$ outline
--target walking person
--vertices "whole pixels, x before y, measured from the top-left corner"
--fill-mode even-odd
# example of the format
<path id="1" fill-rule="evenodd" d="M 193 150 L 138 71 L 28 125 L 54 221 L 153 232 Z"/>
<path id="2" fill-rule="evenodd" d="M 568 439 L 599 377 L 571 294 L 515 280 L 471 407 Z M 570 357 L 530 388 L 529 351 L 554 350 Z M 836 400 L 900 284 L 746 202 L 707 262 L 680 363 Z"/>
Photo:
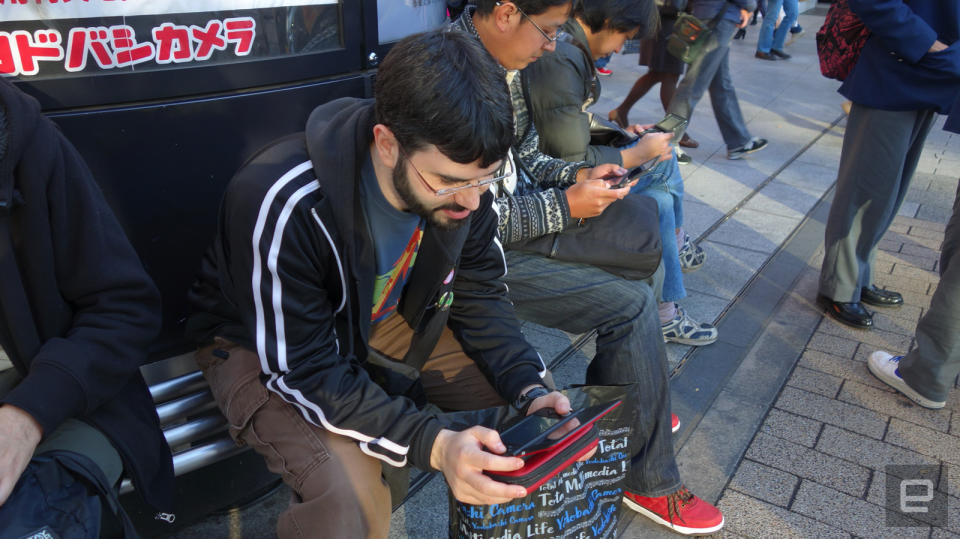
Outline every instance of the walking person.
<path id="1" fill-rule="evenodd" d="M 759 33 L 757 49 L 755 54 L 756 58 L 765 60 L 790 59 L 790 55 L 783 50 L 789 33 L 796 22 L 799 8 L 797 0 L 759 0 L 766 3 L 766 12 L 772 16 L 764 17 Z M 785 16 L 778 23 L 777 19 L 782 7 Z"/>
<path id="2" fill-rule="evenodd" d="M 693 15 L 703 21 L 716 21 L 702 55 L 691 63 L 670 104 L 668 112 L 690 120 L 696 105 L 708 89 L 716 120 L 727 148 L 727 159 L 741 159 L 746 155 L 763 149 L 767 144 L 767 140 L 751 136 L 746 127 L 732 81 L 729 65 L 729 45 L 736 29 L 745 27 L 748 23 L 750 15 L 756 6 L 755 0 L 691 0 L 690 5 Z M 682 129 L 676 136 L 682 136 Z"/>

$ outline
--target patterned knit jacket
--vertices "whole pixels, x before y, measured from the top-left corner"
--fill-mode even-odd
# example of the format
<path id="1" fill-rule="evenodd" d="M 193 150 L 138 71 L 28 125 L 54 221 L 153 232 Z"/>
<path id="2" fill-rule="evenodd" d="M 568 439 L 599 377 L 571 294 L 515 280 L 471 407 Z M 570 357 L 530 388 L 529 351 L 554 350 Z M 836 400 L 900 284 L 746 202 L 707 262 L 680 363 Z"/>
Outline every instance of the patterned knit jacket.
<path id="1" fill-rule="evenodd" d="M 591 166 L 584 162 L 569 162 L 541 153 L 539 136 L 531 119 L 521 72 L 502 69 L 508 84 L 514 113 L 516 142 L 512 150 L 518 176 L 515 186 L 502 183 L 496 188 L 499 219 L 498 231 L 504 247 L 509 248 L 511 243 L 565 230 L 571 220 L 569 206 L 563 190 L 576 182 L 576 175 L 579 170 Z M 453 24 L 452 28 L 472 34 L 479 41 L 479 35 L 473 23 L 474 6 L 469 6 Z"/>

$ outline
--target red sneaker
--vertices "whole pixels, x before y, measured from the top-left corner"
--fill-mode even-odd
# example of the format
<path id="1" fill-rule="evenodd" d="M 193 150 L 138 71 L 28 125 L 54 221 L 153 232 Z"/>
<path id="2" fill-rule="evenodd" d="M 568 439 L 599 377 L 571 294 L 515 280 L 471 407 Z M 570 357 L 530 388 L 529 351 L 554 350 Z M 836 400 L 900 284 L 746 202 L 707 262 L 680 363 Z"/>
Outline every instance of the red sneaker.
<path id="1" fill-rule="evenodd" d="M 608 76 L 612 74 L 612 70 L 604 67 L 602 67 L 596 69 L 599 75 Z"/>
<path id="2" fill-rule="evenodd" d="M 678 533 L 686 535 L 709 535 L 721 529 L 724 524 L 724 519 L 722 514 L 716 507 L 694 495 L 685 487 L 681 487 L 678 491 L 670 495 L 652 498 L 638 495 L 625 491 L 623 501 L 627 507 Z"/>
<path id="3" fill-rule="evenodd" d="M 675 414 L 671 413 L 671 419 L 672 433 L 676 433 L 679 430 L 680 426 L 680 422 L 678 416 Z"/>

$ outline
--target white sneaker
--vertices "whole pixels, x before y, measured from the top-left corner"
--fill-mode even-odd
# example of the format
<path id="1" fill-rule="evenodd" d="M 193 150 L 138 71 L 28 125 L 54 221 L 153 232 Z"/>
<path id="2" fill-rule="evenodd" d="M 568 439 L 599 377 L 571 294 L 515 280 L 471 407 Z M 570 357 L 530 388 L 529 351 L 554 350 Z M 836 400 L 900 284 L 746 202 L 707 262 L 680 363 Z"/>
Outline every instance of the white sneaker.
<path id="1" fill-rule="evenodd" d="M 935 401 L 925 398 L 907 384 L 901 377 L 898 368 L 899 362 L 904 356 L 894 356 L 884 351 L 874 351 L 868 358 L 867 364 L 870 371 L 873 375 L 920 405 L 932 409 L 941 409 L 946 405 L 945 401 Z"/>

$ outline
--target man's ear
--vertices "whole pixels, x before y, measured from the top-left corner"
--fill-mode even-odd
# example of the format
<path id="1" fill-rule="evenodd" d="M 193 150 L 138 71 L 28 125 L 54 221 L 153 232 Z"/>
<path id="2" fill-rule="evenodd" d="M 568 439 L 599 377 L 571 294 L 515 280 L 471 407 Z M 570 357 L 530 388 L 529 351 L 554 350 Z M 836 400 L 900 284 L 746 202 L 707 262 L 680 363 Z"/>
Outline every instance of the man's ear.
<path id="1" fill-rule="evenodd" d="M 520 15 L 515 5 L 511 2 L 501 2 L 500 5 L 495 6 L 491 16 L 495 25 L 501 32 L 505 32 L 511 30 L 511 20 L 514 15 Z"/>
<path id="2" fill-rule="evenodd" d="M 385 165 L 391 168 L 395 167 L 399 156 L 399 146 L 397 140 L 391 130 L 386 126 L 382 124 L 376 124 L 373 128 L 374 141 L 373 143 L 380 161 Z"/>

